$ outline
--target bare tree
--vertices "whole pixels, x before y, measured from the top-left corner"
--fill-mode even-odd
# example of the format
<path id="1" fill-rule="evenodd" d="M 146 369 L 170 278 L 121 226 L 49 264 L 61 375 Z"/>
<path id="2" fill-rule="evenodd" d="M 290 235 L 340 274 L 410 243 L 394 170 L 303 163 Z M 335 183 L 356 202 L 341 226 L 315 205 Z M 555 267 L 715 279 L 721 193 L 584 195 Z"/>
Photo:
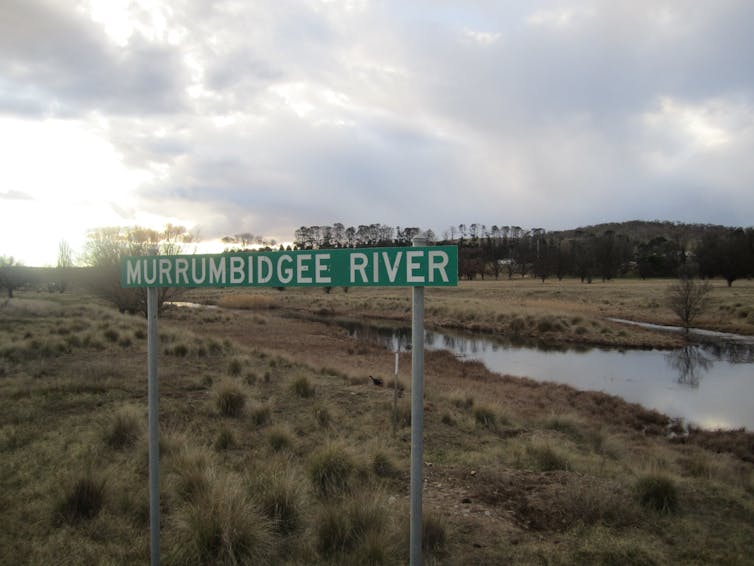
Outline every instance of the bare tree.
<path id="1" fill-rule="evenodd" d="M 181 226 L 167 225 L 164 230 L 159 231 L 141 227 L 110 227 L 94 229 L 89 232 L 83 257 L 84 262 L 93 268 L 90 272 L 89 283 L 93 291 L 114 304 L 123 312 L 140 312 L 146 314 L 146 294 L 143 288 L 122 288 L 120 281 L 121 256 L 174 255 L 180 253 L 184 243 L 191 242 L 192 236 Z M 165 302 L 173 300 L 183 292 L 183 288 L 159 288 L 158 293 L 158 309 L 162 309 Z"/>
<path id="2" fill-rule="evenodd" d="M 694 320 L 701 314 L 706 306 L 711 287 L 708 281 L 698 281 L 688 277 L 682 277 L 679 281 L 668 288 L 667 295 L 667 305 L 679 318 L 686 333 Z"/>

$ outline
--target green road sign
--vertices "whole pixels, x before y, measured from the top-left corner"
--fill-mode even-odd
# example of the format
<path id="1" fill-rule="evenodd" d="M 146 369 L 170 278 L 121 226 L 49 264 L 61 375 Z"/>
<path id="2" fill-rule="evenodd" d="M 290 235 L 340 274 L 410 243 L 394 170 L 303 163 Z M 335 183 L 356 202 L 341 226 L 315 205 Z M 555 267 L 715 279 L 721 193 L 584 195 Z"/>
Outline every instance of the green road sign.
<path id="1" fill-rule="evenodd" d="M 456 246 L 417 246 L 382 248 L 308 250 L 160 256 L 132 256 L 121 258 L 121 283 L 123 287 L 240 287 L 349 286 L 455 286 L 458 282 L 458 254 Z"/>

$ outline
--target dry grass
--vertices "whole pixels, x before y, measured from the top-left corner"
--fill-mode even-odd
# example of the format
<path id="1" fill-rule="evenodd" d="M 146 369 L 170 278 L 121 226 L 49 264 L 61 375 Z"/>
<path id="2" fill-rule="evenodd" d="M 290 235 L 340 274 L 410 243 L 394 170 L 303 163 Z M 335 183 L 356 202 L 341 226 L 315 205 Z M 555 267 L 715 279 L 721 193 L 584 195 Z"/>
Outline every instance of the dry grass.
<path id="1" fill-rule="evenodd" d="M 407 318 L 408 293 L 333 289 L 333 293 L 272 293 L 282 308 L 265 312 L 264 332 L 254 332 L 256 313 L 239 310 L 209 316 L 200 309 L 172 309 L 159 321 L 165 349 L 161 360 L 162 487 L 164 559 L 167 564 L 401 564 L 407 561 L 407 505 L 410 434 L 409 387 L 400 401 L 403 424 L 392 436 L 392 388 L 369 386 L 367 375 L 392 375 L 394 359 L 382 349 L 357 342 L 335 327 L 279 315 L 308 301 L 312 308 L 365 308 Z M 754 553 L 754 470 L 751 433 L 715 433 L 698 431 L 671 441 L 665 437 L 667 418 L 608 396 L 491 374 L 479 364 L 465 364 L 444 353 L 431 351 L 425 358 L 425 510 L 425 562 L 429 564 L 572 563 L 614 564 L 689 563 L 744 564 Z M 147 462 L 143 423 L 146 405 L 144 318 L 122 316 L 84 298 L 21 296 L 0 312 L 0 522 L 0 564 L 35 563 L 148 563 Z M 586 287 L 556 289 L 548 280 L 540 295 L 525 296 L 541 287 L 522 284 L 506 296 L 505 282 L 463 285 L 456 293 L 427 293 L 435 320 L 463 315 L 463 324 L 504 324 L 517 317 L 525 329 L 553 334 L 591 323 L 602 308 L 635 308 L 620 284 L 594 295 L 612 304 L 584 303 L 583 309 L 568 307 Z M 233 418 L 225 418 L 215 395 L 227 383 L 245 396 L 244 409 Z M 400 354 L 400 380 L 410 384 L 410 354 Z M 669 479 L 671 487 L 642 487 L 646 477 Z M 301 395 L 294 385 L 303 375 L 316 396 Z M 33 353 L 32 342 L 66 345 Z M 88 487 L 80 483 L 87 469 L 96 470 Z M 119 334 L 114 340 L 103 335 L 109 328 Z M 173 346 L 186 345 L 182 355 Z"/>

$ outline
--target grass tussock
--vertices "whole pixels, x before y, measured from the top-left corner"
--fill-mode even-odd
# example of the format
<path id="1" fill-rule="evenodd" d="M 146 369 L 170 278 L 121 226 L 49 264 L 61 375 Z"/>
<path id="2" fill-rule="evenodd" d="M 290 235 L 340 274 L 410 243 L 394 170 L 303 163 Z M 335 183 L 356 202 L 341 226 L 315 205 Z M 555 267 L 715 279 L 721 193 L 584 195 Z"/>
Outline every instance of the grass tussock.
<path id="1" fill-rule="evenodd" d="M 228 428 L 222 428 L 217 434 L 213 446 L 216 451 L 220 452 L 237 448 L 238 444 L 234 432 Z"/>
<path id="2" fill-rule="evenodd" d="M 269 444 L 273 451 L 278 452 L 292 448 L 294 445 L 294 436 L 286 426 L 275 426 L 267 431 L 267 439 Z"/>
<path id="3" fill-rule="evenodd" d="M 400 475 L 400 470 L 392 457 L 385 452 L 380 450 L 374 453 L 372 457 L 372 470 L 377 477 L 389 479 L 399 477 Z"/>
<path id="4" fill-rule="evenodd" d="M 323 447 L 312 455 L 309 462 L 309 473 L 312 486 L 317 494 L 325 498 L 349 493 L 354 486 L 357 468 L 354 458 L 341 444 L 331 443 Z"/>
<path id="5" fill-rule="evenodd" d="M 643 508 L 657 512 L 661 514 L 671 514 L 678 511 L 679 501 L 678 490 L 674 481 L 668 476 L 656 474 L 649 474 L 640 478 L 636 483 L 635 487 L 637 499 Z"/>
<path id="6" fill-rule="evenodd" d="M 477 405 L 473 410 L 474 418 L 477 425 L 485 429 L 492 431 L 497 430 L 498 424 L 498 419 L 495 410 L 488 406 L 484 405 Z"/>
<path id="7" fill-rule="evenodd" d="M 118 410 L 113 414 L 103 430 L 103 440 L 106 446 L 116 450 L 123 450 L 134 446 L 144 434 L 144 423 L 145 419 L 141 411 L 133 406 L 127 406 Z"/>
<path id="8" fill-rule="evenodd" d="M 390 531 L 390 516 L 386 504 L 377 496 L 361 496 L 326 505 L 317 518 L 315 537 L 317 552 L 328 561 L 340 558 L 341 563 L 362 564 L 397 564 L 400 556 L 400 549 L 395 543 L 395 537 Z"/>
<path id="9" fill-rule="evenodd" d="M 262 514 L 239 478 L 229 473 L 214 480 L 207 491 L 195 501 L 188 502 L 177 510 L 168 528 L 170 545 L 167 551 L 167 564 L 184 565 L 203 565 L 272 564 L 274 553 L 273 527 L 270 521 Z"/>
<path id="10" fill-rule="evenodd" d="M 249 478 L 248 491 L 253 499 L 257 502 L 259 508 L 271 523 L 274 531 L 283 536 L 288 536 L 302 531 L 306 524 L 306 517 L 308 505 L 307 486 L 304 480 L 289 466 L 274 465 L 267 469 L 263 468 Z"/>
<path id="11" fill-rule="evenodd" d="M 290 385 L 291 391 L 297 396 L 301 398 L 311 398 L 315 396 L 315 388 L 306 376 L 299 376 L 292 381 Z"/>
<path id="12" fill-rule="evenodd" d="M 529 444 L 526 448 L 526 453 L 531 467 L 536 470 L 545 472 L 554 471 L 564 471 L 568 470 L 572 467 L 566 454 L 548 443 L 537 443 Z"/>
<path id="13" fill-rule="evenodd" d="M 218 411 L 222 416 L 234 418 L 240 417 L 243 413 L 246 403 L 246 395 L 238 384 L 229 380 L 224 380 L 217 385 L 214 392 L 215 402 Z"/>
<path id="14" fill-rule="evenodd" d="M 100 513 L 105 501 L 106 483 L 105 479 L 91 471 L 88 471 L 65 488 L 60 499 L 55 507 L 53 519 L 56 524 L 73 524 L 92 519 Z"/>

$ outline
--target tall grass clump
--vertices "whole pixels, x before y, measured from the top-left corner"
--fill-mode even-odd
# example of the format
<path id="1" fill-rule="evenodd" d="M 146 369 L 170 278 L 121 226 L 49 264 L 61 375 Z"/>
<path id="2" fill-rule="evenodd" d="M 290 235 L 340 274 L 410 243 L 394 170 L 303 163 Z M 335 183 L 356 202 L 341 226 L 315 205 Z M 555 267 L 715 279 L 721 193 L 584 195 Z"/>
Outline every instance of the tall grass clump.
<path id="1" fill-rule="evenodd" d="M 215 439 L 213 446 L 215 450 L 219 452 L 236 448 L 237 442 L 232 430 L 226 428 L 222 428 L 218 433 Z"/>
<path id="2" fill-rule="evenodd" d="M 557 450 L 548 444 L 535 444 L 527 447 L 527 454 L 531 460 L 533 468 L 539 471 L 556 471 L 560 470 L 565 471 L 569 470 L 571 466 L 567 458 Z"/>
<path id="3" fill-rule="evenodd" d="M 397 558 L 398 551 L 387 531 L 389 525 L 387 508 L 376 497 L 356 497 L 325 506 L 317 518 L 315 536 L 317 550 L 322 557 L 330 559 L 335 562 L 357 564 L 389 564 L 398 563 Z"/>
<path id="4" fill-rule="evenodd" d="M 317 423 L 320 427 L 325 428 L 329 427 L 332 420 L 331 414 L 326 406 L 322 405 L 319 405 L 314 408 L 314 416 Z"/>
<path id="5" fill-rule="evenodd" d="M 240 417 L 243 412 L 246 401 L 246 396 L 237 384 L 231 381 L 226 381 L 221 382 L 217 387 L 215 391 L 215 403 L 217 408 L 221 415 L 228 417 Z"/>
<path id="6" fill-rule="evenodd" d="M 251 408 L 250 413 L 250 417 L 253 424 L 260 427 L 265 425 L 269 423 L 271 419 L 271 409 L 269 405 L 265 404 L 256 404 Z"/>
<path id="7" fill-rule="evenodd" d="M 309 463 L 309 471 L 312 484 L 316 493 L 323 497 L 330 497 L 350 492 L 356 471 L 356 465 L 353 458 L 344 447 L 338 444 L 328 444 L 313 454 Z"/>
<path id="8" fill-rule="evenodd" d="M 305 525 L 306 499 L 307 488 L 303 480 L 296 474 L 290 469 L 273 469 L 267 473 L 263 470 L 251 477 L 248 486 L 248 492 L 257 503 L 262 513 L 270 520 L 274 530 L 284 536 L 290 535 L 302 531 Z"/>
<path id="9" fill-rule="evenodd" d="M 102 434 L 105 445 L 116 450 L 122 450 L 133 446 L 141 438 L 144 428 L 144 420 L 139 410 L 134 407 L 128 406 L 117 410 L 111 417 L 109 421 L 103 429 Z"/>
<path id="10" fill-rule="evenodd" d="M 63 523 L 73 524 L 96 517 L 102 508 L 105 500 L 105 480 L 92 472 L 88 471 L 74 482 L 68 486 L 56 505 L 54 513 L 54 522 L 59 525 Z"/>
<path id="11" fill-rule="evenodd" d="M 635 488 L 637 497 L 639 502 L 643 508 L 655 511 L 661 514 L 668 514 L 675 513 L 678 509 L 678 492 L 675 484 L 670 478 L 663 475 L 653 474 L 642 476 L 636 483 Z"/>
<path id="12" fill-rule="evenodd" d="M 173 492 L 183 501 L 196 502 L 205 497 L 216 475 L 211 455 L 206 449 L 186 446 L 174 456 L 171 463 Z"/>
<path id="13" fill-rule="evenodd" d="M 437 556 L 440 556 L 444 554 L 447 541 L 446 527 L 442 519 L 437 515 L 433 513 L 425 513 L 422 519 L 422 548 L 424 552 Z"/>
<path id="14" fill-rule="evenodd" d="M 475 407 L 473 412 L 474 414 L 475 422 L 480 426 L 491 431 L 495 431 L 497 428 L 497 416 L 493 409 L 487 406 L 480 405 Z"/>
<path id="15" fill-rule="evenodd" d="M 196 501 L 187 503 L 177 511 L 169 528 L 172 532 L 166 539 L 173 542 L 167 551 L 168 564 L 185 565 L 206 565 L 271 564 L 273 557 L 273 533 L 272 526 L 253 501 L 237 476 L 228 475 L 219 478 L 213 482 L 206 494 Z"/>
<path id="16" fill-rule="evenodd" d="M 385 478 L 393 478 L 400 475 L 400 471 L 390 456 L 384 452 L 378 451 L 373 455 L 372 462 L 372 470 L 378 477 Z"/>
<path id="17" fill-rule="evenodd" d="M 300 376 L 291 382 L 290 388 L 293 393 L 299 397 L 304 398 L 310 398 L 314 397 L 315 393 L 315 389 L 314 387 L 306 376 Z"/>
<path id="18" fill-rule="evenodd" d="M 281 426 L 276 426 L 268 431 L 267 437 L 270 447 L 276 452 L 278 452 L 292 447 L 294 442 L 294 437 L 288 429 Z"/>

